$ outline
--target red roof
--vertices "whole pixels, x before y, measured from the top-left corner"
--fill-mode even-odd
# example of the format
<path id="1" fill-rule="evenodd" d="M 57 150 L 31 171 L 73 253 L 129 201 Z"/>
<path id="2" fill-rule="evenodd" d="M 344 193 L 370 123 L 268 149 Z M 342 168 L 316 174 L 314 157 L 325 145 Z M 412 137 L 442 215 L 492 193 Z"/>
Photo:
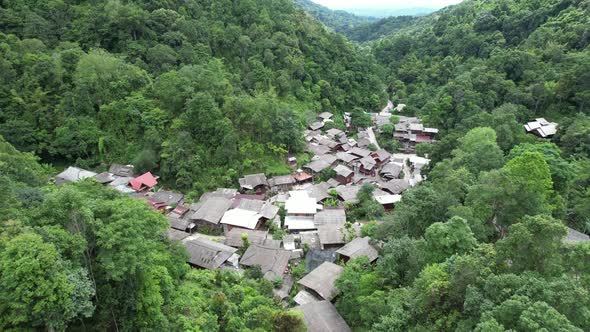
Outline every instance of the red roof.
<path id="1" fill-rule="evenodd" d="M 158 183 L 155 177 L 149 172 L 146 173 L 140 176 L 129 181 L 130 186 L 135 190 L 140 191 L 147 188 L 148 189 L 154 187 Z"/>
<path id="2" fill-rule="evenodd" d="M 296 181 L 300 182 L 308 180 L 312 178 L 312 176 L 305 172 L 299 172 L 295 174 L 294 177 L 296 180 Z"/>

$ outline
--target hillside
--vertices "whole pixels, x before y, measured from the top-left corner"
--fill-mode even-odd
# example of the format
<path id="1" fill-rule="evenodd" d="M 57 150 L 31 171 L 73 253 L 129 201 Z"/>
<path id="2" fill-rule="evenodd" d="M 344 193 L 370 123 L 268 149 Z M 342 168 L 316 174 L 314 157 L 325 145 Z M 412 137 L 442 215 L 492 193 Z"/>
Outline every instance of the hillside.
<path id="1" fill-rule="evenodd" d="M 403 29 L 405 29 L 419 21 L 419 18 L 414 16 L 396 16 L 392 17 L 384 18 L 372 23 L 363 24 L 355 27 L 347 32 L 347 37 L 351 40 L 362 43 L 365 42 L 374 41 L 384 37 L 388 37 Z"/>
<path id="2" fill-rule="evenodd" d="M 351 30 L 361 25 L 368 23 L 377 21 L 377 18 L 366 16 L 360 16 L 341 10 L 332 10 L 324 6 L 318 4 L 310 0 L 293 0 L 295 4 L 311 15 L 316 19 L 335 31 L 336 32 L 348 35 Z"/>
<path id="3" fill-rule="evenodd" d="M 310 115 L 305 112 L 326 110 L 336 112 L 353 109 L 376 110 L 386 101 L 380 70 L 372 59 L 339 35 L 328 31 L 287 0 L 241 1 L 198 1 L 156 3 L 140 1 L 72 2 L 52 1 L 22 2 L 3 2 L 0 8 L 1 73 L 0 78 L 0 134 L 20 150 L 36 152 L 45 162 L 72 163 L 99 170 L 101 165 L 109 162 L 134 163 L 141 169 L 158 170 L 166 183 L 175 187 L 194 190 L 195 196 L 209 188 L 232 183 L 244 172 L 263 171 L 273 174 L 287 172 L 283 160 L 287 153 L 299 153 L 302 147 L 301 129 Z"/>

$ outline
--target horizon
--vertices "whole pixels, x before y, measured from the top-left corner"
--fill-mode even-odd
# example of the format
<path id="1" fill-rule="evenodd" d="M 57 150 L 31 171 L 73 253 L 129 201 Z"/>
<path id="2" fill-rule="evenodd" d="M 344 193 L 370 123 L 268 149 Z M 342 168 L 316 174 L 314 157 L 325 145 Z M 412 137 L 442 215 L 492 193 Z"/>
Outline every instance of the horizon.
<path id="1" fill-rule="evenodd" d="M 413 1 L 409 5 L 407 1 L 397 0 L 310 0 L 316 3 L 334 10 L 382 9 L 387 10 L 398 10 L 420 8 L 427 8 L 436 10 L 451 5 L 460 3 L 464 0 L 417 0 Z"/>

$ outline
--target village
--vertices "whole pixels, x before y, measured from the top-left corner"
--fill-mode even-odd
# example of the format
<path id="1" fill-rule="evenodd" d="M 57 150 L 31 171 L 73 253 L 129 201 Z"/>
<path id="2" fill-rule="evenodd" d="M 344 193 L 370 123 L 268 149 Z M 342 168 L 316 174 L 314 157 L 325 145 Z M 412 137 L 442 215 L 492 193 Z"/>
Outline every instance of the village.
<path id="1" fill-rule="evenodd" d="M 402 111 L 405 105 L 395 106 L 390 102 L 380 113 L 371 114 L 374 126 L 356 131 L 337 129 L 330 125 L 335 114 L 323 111 L 308 127 L 304 134 L 310 161 L 301 166 L 293 155 L 286 160 L 293 170 L 292 174 L 267 178 L 266 174 L 251 174 L 239 179 L 239 188 L 221 188 L 203 194 L 197 202 L 186 201 L 183 193 L 158 189 L 158 177 L 151 173 L 136 174 L 133 166 L 113 164 L 108 171 L 99 174 L 71 166 L 54 178 L 57 185 L 91 178 L 124 194 L 145 201 L 152 208 L 166 215 L 170 226 L 167 236 L 172 240 L 181 242 L 189 254 L 188 264 L 195 268 L 210 269 L 229 269 L 241 272 L 251 270 L 273 283 L 275 297 L 287 306 L 293 306 L 302 313 L 310 331 L 325 331 L 327 326 L 336 331 L 351 331 L 332 303 L 339 293 L 335 283 L 347 261 L 364 256 L 371 262 L 378 260 L 380 244 L 362 234 L 362 227 L 367 221 L 349 222 L 346 209 L 358 202 L 358 194 L 364 186 L 371 186 L 373 199 L 387 211 L 392 211 L 406 190 L 424 181 L 421 171 L 431 161 L 416 154 L 416 144 L 436 143 L 437 129 L 425 127 L 419 118 L 392 114 Z M 391 122 L 392 117 L 397 118 L 390 137 L 398 142 L 399 149 L 393 154 L 379 147 L 375 133 Z M 541 119 L 525 124 L 526 131 L 545 138 L 556 133 L 557 124 Z M 344 113 L 345 127 L 350 128 L 350 113 Z"/>

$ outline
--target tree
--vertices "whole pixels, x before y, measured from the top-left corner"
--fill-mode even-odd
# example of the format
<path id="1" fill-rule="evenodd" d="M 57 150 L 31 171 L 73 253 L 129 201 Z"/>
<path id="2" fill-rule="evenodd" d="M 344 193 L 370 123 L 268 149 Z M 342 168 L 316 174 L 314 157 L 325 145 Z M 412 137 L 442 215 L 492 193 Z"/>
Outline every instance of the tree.
<path id="1" fill-rule="evenodd" d="M 561 256 L 560 252 L 562 240 L 567 233 L 566 227 L 559 221 L 547 216 L 528 216 L 523 218 L 522 222 L 510 226 L 508 236 L 497 243 L 498 259 L 506 264 L 508 270 L 517 272 L 528 271 L 535 271 L 544 275 L 555 275 L 561 273 Z"/>
<path id="2" fill-rule="evenodd" d="M 476 246 L 477 242 L 472 232 L 467 223 L 463 218 L 458 217 L 454 217 L 443 223 L 438 222 L 431 225 L 427 228 L 424 236 L 425 242 L 426 252 L 431 263 L 440 263 L 455 254 L 466 254 Z"/>
<path id="3" fill-rule="evenodd" d="M 463 138 L 459 139 L 459 147 L 453 151 L 453 164 L 457 167 L 464 167 L 476 176 L 483 171 L 489 171 L 501 167 L 503 163 L 503 156 L 502 151 L 496 143 L 496 134 L 493 129 L 484 127 L 471 129 Z"/>
<path id="4" fill-rule="evenodd" d="M 67 263 L 62 260 L 53 244 L 43 242 L 42 238 L 38 235 L 30 233 L 24 233 L 7 242 L 5 250 L 0 254 L 0 299 L 3 304 L 0 308 L 1 316 L 0 323 L 1 329 L 24 328 L 45 328 L 57 330 L 64 330 L 73 319 L 80 317 L 90 317 L 94 309 L 91 301 L 94 291 L 85 273 L 69 269 Z"/>

